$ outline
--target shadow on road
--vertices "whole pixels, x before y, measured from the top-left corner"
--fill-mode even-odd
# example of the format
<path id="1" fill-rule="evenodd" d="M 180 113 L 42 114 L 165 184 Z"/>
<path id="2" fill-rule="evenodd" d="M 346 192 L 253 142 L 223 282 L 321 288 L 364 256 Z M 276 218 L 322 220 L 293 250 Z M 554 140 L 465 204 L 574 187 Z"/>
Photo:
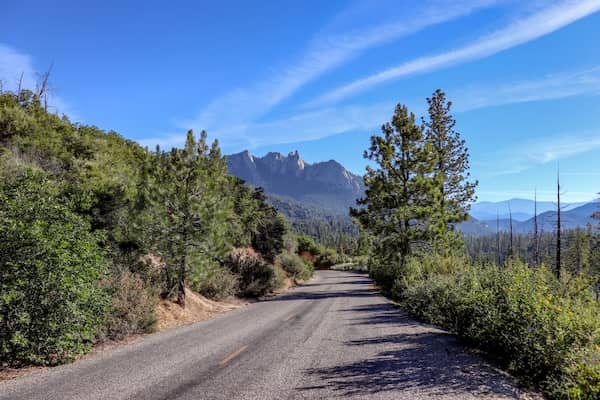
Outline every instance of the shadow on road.
<path id="1" fill-rule="evenodd" d="M 307 374 L 318 377 L 323 384 L 319 386 L 301 387 L 299 391 L 309 391 L 315 389 L 328 389 L 341 396 L 364 395 L 410 389 L 425 392 L 429 395 L 448 395 L 470 393 L 478 395 L 485 394 L 504 397 L 518 397 L 511 381 L 476 355 L 466 351 L 459 345 L 453 335 L 414 321 L 407 314 L 388 303 L 378 303 L 345 309 L 340 311 L 351 313 L 364 313 L 363 317 L 351 319 L 352 324 L 393 324 L 406 334 L 369 337 L 345 342 L 346 351 L 356 354 L 376 354 L 356 362 L 324 368 L 315 368 L 307 370 Z"/>
<path id="2" fill-rule="evenodd" d="M 379 296 L 378 292 L 374 289 L 363 289 L 363 290 L 335 291 L 336 290 L 328 291 L 327 290 L 321 291 L 294 291 L 269 300 L 267 301 L 279 301 L 302 300 L 319 300 L 331 298 L 358 297 L 374 297 Z"/>

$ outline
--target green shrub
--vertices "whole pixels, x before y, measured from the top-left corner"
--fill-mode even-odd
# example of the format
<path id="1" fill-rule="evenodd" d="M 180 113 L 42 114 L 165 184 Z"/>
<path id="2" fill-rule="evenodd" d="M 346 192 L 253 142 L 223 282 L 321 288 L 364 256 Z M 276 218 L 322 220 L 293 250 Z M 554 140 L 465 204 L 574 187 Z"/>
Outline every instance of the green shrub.
<path id="1" fill-rule="evenodd" d="M 208 298 L 216 300 L 222 300 L 237 294 L 239 290 L 239 276 L 229 270 L 224 268 L 219 265 L 215 265 L 203 269 L 201 274 L 197 276 L 193 276 L 190 282 L 191 288 L 197 292 Z"/>
<path id="2" fill-rule="evenodd" d="M 520 262 L 512 261 L 504 269 L 491 265 L 452 264 L 435 258 L 410 261 L 394 283 L 393 293 L 410 313 L 428 322 L 443 326 L 498 357 L 508 370 L 529 384 L 540 386 L 545 392 L 556 398 L 596 398 L 600 387 L 599 379 L 600 365 L 600 308 L 587 281 L 582 277 L 569 277 L 560 283 L 546 267 L 532 269 Z"/>
<path id="3" fill-rule="evenodd" d="M 367 266 L 364 264 L 353 262 L 345 262 L 347 263 L 343 263 L 337 264 L 331 267 L 332 270 L 343 271 L 367 272 L 368 272 Z"/>
<path id="4" fill-rule="evenodd" d="M 299 254 L 306 252 L 310 253 L 316 256 L 318 256 L 322 254 L 324 250 L 323 246 L 315 242 L 311 237 L 307 236 L 299 236 L 297 239 L 298 244 L 297 246 L 297 250 Z"/>
<path id="5" fill-rule="evenodd" d="M 53 364 L 64 362 L 89 349 L 96 338 L 104 322 L 109 305 L 109 295 L 99 285 L 99 281 L 107 271 L 107 264 L 97 244 L 100 237 L 91 233 L 89 223 L 72 211 L 73 207 L 58 196 L 51 183 L 41 174 L 28 171 L 13 179 L 6 180 L 0 190 L 0 357 L 3 362 L 15 365 L 24 363 Z"/>
<path id="6" fill-rule="evenodd" d="M 239 248 L 233 250 L 226 262 L 227 267 L 234 273 L 239 275 L 239 295 L 246 297 L 259 297 L 275 289 L 277 284 L 275 272 L 273 266 L 267 263 L 256 251 L 251 248 Z"/>
<path id="7" fill-rule="evenodd" d="M 284 288 L 286 285 L 288 277 L 285 271 L 278 265 L 273 265 L 274 277 L 271 291 L 272 290 Z"/>
<path id="8" fill-rule="evenodd" d="M 303 280 L 308 280 L 312 276 L 313 272 L 313 266 L 309 263 L 296 254 L 293 254 L 288 252 L 284 252 L 278 257 L 278 261 L 281 266 L 286 273 L 291 277 Z"/>

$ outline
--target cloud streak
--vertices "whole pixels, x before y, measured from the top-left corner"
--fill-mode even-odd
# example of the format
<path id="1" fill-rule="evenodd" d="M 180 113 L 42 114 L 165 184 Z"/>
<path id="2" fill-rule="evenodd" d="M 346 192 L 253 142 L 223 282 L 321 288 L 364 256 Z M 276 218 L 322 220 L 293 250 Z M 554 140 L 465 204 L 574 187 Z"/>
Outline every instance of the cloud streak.
<path id="1" fill-rule="evenodd" d="M 511 24 L 466 46 L 436 55 L 418 58 L 342 86 L 319 97 L 308 104 L 309 107 L 317 107 L 337 102 L 355 94 L 389 81 L 416 74 L 423 73 L 487 57 L 536 39 L 560 29 L 576 21 L 600 10 L 600 0 L 585 0 L 573 1 L 561 1 L 561 2 Z"/>
<path id="2" fill-rule="evenodd" d="M 285 118 L 264 122 L 256 122 L 210 131 L 211 137 L 217 137 L 229 149 L 250 149 L 266 145 L 301 142 L 315 140 L 342 133 L 360 130 L 374 130 L 392 115 L 393 109 L 391 101 L 367 105 L 349 105 L 342 107 L 335 107 L 297 114 Z M 157 144 L 164 148 L 180 146 L 184 143 L 185 135 L 179 134 L 167 134 L 141 140 L 142 145 L 152 147 Z"/>
<path id="3" fill-rule="evenodd" d="M 539 140 L 526 142 L 521 144 L 517 147 L 511 147 L 484 158 L 495 161 L 487 163 L 474 163 L 474 166 L 478 167 L 486 177 L 492 177 L 516 174 L 520 173 L 537 165 L 541 165 L 573 157 L 594 151 L 600 150 L 600 134 L 596 133 L 592 134 L 565 134 L 557 136 L 540 138 Z"/>
<path id="4" fill-rule="evenodd" d="M 361 30 L 342 33 L 332 33 L 315 37 L 297 64 L 277 72 L 269 79 L 248 88 L 239 88 L 210 102 L 196 118 L 178 123 L 181 128 L 193 127 L 197 129 L 201 127 L 212 131 L 221 125 L 224 117 L 227 116 L 228 125 L 242 125 L 255 120 L 289 97 L 305 85 L 331 70 L 347 62 L 368 49 L 417 32 L 431 26 L 465 16 L 478 10 L 496 4 L 500 0 L 468 0 L 458 1 L 438 0 L 428 2 L 409 19 L 405 18 Z M 236 110 L 233 116 L 231 110 Z"/>
<path id="5" fill-rule="evenodd" d="M 563 72 L 551 74 L 539 79 L 517 81 L 505 84 L 472 88 L 468 88 L 457 93 L 456 99 L 457 111 L 467 111 L 487 107 L 519 103 L 553 100 L 582 95 L 600 95 L 600 65 L 592 68 L 577 71 Z"/>

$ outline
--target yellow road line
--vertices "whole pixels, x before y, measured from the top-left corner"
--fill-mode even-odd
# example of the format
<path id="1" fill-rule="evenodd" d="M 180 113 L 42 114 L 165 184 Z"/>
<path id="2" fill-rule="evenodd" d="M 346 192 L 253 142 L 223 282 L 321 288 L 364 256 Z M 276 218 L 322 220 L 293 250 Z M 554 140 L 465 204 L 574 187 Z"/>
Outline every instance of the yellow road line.
<path id="1" fill-rule="evenodd" d="M 220 368 L 225 366 L 231 361 L 242 353 L 247 350 L 248 346 L 246 345 L 236 351 L 232 353 L 222 360 L 219 364 Z"/>

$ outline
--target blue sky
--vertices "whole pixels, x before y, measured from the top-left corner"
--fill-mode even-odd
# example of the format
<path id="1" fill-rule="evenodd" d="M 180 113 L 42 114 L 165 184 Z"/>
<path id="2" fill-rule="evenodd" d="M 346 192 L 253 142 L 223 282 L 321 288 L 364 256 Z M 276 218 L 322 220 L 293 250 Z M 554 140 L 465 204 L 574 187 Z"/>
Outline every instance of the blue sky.
<path id="1" fill-rule="evenodd" d="M 0 37 L 0 76 L 5 88 L 13 86 L 22 72 L 25 85 L 33 86 L 39 74 L 52 66 L 51 103 L 56 111 L 79 121 L 115 131 L 146 145 L 181 146 L 186 129 L 206 129 L 211 137 L 219 139 L 226 154 L 249 148 L 254 154 L 299 150 L 307 162 L 336 159 L 355 173 L 362 173 L 366 162 L 361 158 L 370 136 L 389 118 L 396 103 L 404 103 L 419 116 L 425 109 L 425 98 L 440 87 L 453 102 L 458 128 L 470 148 L 472 177 L 479 179 L 478 200 L 497 200 L 515 197 L 531 198 L 535 186 L 541 199 L 552 200 L 558 164 L 567 201 L 589 201 L 600 188 L 600 0 L 559 1 L 537 0 L 317 1 L 179 1 L 169 4 L 157 1 L 24 1 L 4 3 Z"/>

